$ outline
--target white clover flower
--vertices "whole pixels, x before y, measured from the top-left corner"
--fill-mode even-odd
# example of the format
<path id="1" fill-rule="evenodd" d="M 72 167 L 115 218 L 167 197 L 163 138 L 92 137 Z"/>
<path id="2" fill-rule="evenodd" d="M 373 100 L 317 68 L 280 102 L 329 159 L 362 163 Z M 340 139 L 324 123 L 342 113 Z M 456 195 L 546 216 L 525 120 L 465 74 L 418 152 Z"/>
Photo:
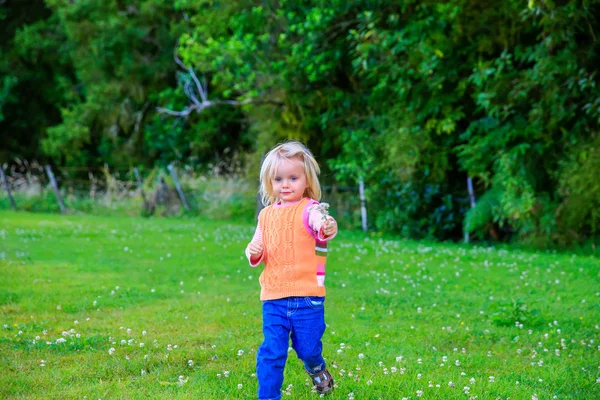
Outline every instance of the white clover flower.
<path id="1" fill-rule="evenodd" d="M 108 352 L 109 352 L 109 355 L 113 355 L 115 353 L 116 349 L 112 347 L 111 347 Z"/>

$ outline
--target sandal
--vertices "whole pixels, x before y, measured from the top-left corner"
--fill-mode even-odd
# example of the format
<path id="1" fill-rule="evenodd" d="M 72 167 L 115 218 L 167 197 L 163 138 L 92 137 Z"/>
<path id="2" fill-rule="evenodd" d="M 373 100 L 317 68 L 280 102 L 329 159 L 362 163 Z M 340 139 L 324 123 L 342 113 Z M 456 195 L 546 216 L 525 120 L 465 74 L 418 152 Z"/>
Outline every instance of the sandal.
<path id="1" fill-rule="evenodd" d="M 325 369 L 319 373 L 313 374 L 309 374 L 316 389 L 319 394 L 327 394 L 334 390 L 334 381 L 332 375 Z"/>

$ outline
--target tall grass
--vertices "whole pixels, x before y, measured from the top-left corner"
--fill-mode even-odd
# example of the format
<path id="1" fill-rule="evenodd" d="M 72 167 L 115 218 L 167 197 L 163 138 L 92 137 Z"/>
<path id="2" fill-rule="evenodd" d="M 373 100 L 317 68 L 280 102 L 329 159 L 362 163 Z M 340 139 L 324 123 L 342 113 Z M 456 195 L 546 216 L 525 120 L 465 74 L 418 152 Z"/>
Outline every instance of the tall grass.
<path id="1" fill-rule="evenodd" d="M 219 220 L 254 221 L 260 207 L 257 199 L 258 181 L 253 181 L 239 164 L 233 163 L 226 168 L 219 164 L 203 172 L 184 166 L 178 169 L 178 177 L 191 210 L 185 210 L 175 187 L 173 179 L 166 170 L 157 168 L 143 172 L 143 185 L 138 185 L 132 170 L 112 171 L 108 168 L 93 172 L 67 169 L 55 171 L 63 200 L 69 214 L 84 214 L 108 216 L 155 216 L 168 217 L 193 216 Z M 18 160 L 8 173 L 9 185 L 18 209 L 23 211 L 61 213 L 58 201 L 41 165 Z M 344 228 L 360 228 L 360 207 L 358 197 L 350 190 L 333 186 L 324 187 L 323 201 L 332 203 L 332 214 Z M 0 210 L 11 210 L 11 204 L 5 190 L 0 188 Z"/>
<path id="2" fill-rule="evenodd" d="M 184 210 L 181 199 L 178 197 L 173 180 L 167 171 L 156 168 L 146 172 L 141 187 L 136 180 L 133 171 L 110 172 L 109 168 L 95 172 L 67 171 L 55 171 L 60 187 L 60 192 L 68 213 L 73 214 L 81 213 L 98 215 L 131 216 L 139 215 L 176 216 L 188 215 L 227 219 L 234 217 L 249 221 L 255 213 L 256 204 L 253 189 L 247 180 L 238 174 L 222 175 L 217 169 L 201 174 L 189 168 L 181 168 L 179 178 L 186 198 L 191 207 L 189 211 Z M 9 185 L 18 210 L 57 213 L 61 210 L 58 201 L 42 167 L 36 163 L 19 162 L 8 173 Z M 0 209 L 10 209 L 11 205 L 6 192 L 3 187 L 0 193 Z"/>

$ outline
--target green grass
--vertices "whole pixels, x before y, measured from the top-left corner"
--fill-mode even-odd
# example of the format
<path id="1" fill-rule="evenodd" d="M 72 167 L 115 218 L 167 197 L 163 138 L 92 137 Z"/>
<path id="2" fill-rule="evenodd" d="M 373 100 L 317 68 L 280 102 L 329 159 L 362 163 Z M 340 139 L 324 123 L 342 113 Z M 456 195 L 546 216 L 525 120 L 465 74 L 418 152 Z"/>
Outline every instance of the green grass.
<path id="1" fill-rule="evenodd" d="M 251 225 L 193 219 L 147 219 L 1 212 L 0 222 L 0 398 L 254 399 L 258 383 L 254 375 L 256 350 L 262 340 L 258 277 L 260 270 L 249 267 L 242 252 L 254 229 Z M 338 386 L 329 399 L 416 399 L 420 390 L 424 399 L 533 399 L 587 399 L 600 398 L 600 261 L 595 258 L 572 254 L 435 244 L 369 237 L 356 232 L 343 232 L 332 242 L 328 268 L 324 353 Z M 298 358 L 291 351 L 286 370 L 284 399 L 315 399 Z"/>

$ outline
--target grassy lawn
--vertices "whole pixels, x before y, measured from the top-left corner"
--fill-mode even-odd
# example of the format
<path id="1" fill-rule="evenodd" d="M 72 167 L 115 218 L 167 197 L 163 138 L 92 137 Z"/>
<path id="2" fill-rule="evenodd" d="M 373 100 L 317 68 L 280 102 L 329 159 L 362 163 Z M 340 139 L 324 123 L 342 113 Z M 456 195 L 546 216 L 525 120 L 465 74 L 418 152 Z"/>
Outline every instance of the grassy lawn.
<path id="1" fill-rule="evenodd" d="M 254 230 L 250 225 L 192 219 L 149 219 L 1 212 L 0 220 L 0 398 L 247 399 L 256 397 L 255 355 L 262 338 L 258 277 L 261 270 L 249 267 L 242 253 Z M 331 243 L 327 280 L 326 320 L 329 325 L 324 337 L 324 355 L 338 386 L 329 399 L 470 399 L 600 399 L 600 260 L 590 257 L 448 244 L 443 245 L 364 236 L 356 232 L 343 232 Z M 289 355 L 284 386 L 284 399 L 315 399 L 299 360 L 292 351 Z"/>

